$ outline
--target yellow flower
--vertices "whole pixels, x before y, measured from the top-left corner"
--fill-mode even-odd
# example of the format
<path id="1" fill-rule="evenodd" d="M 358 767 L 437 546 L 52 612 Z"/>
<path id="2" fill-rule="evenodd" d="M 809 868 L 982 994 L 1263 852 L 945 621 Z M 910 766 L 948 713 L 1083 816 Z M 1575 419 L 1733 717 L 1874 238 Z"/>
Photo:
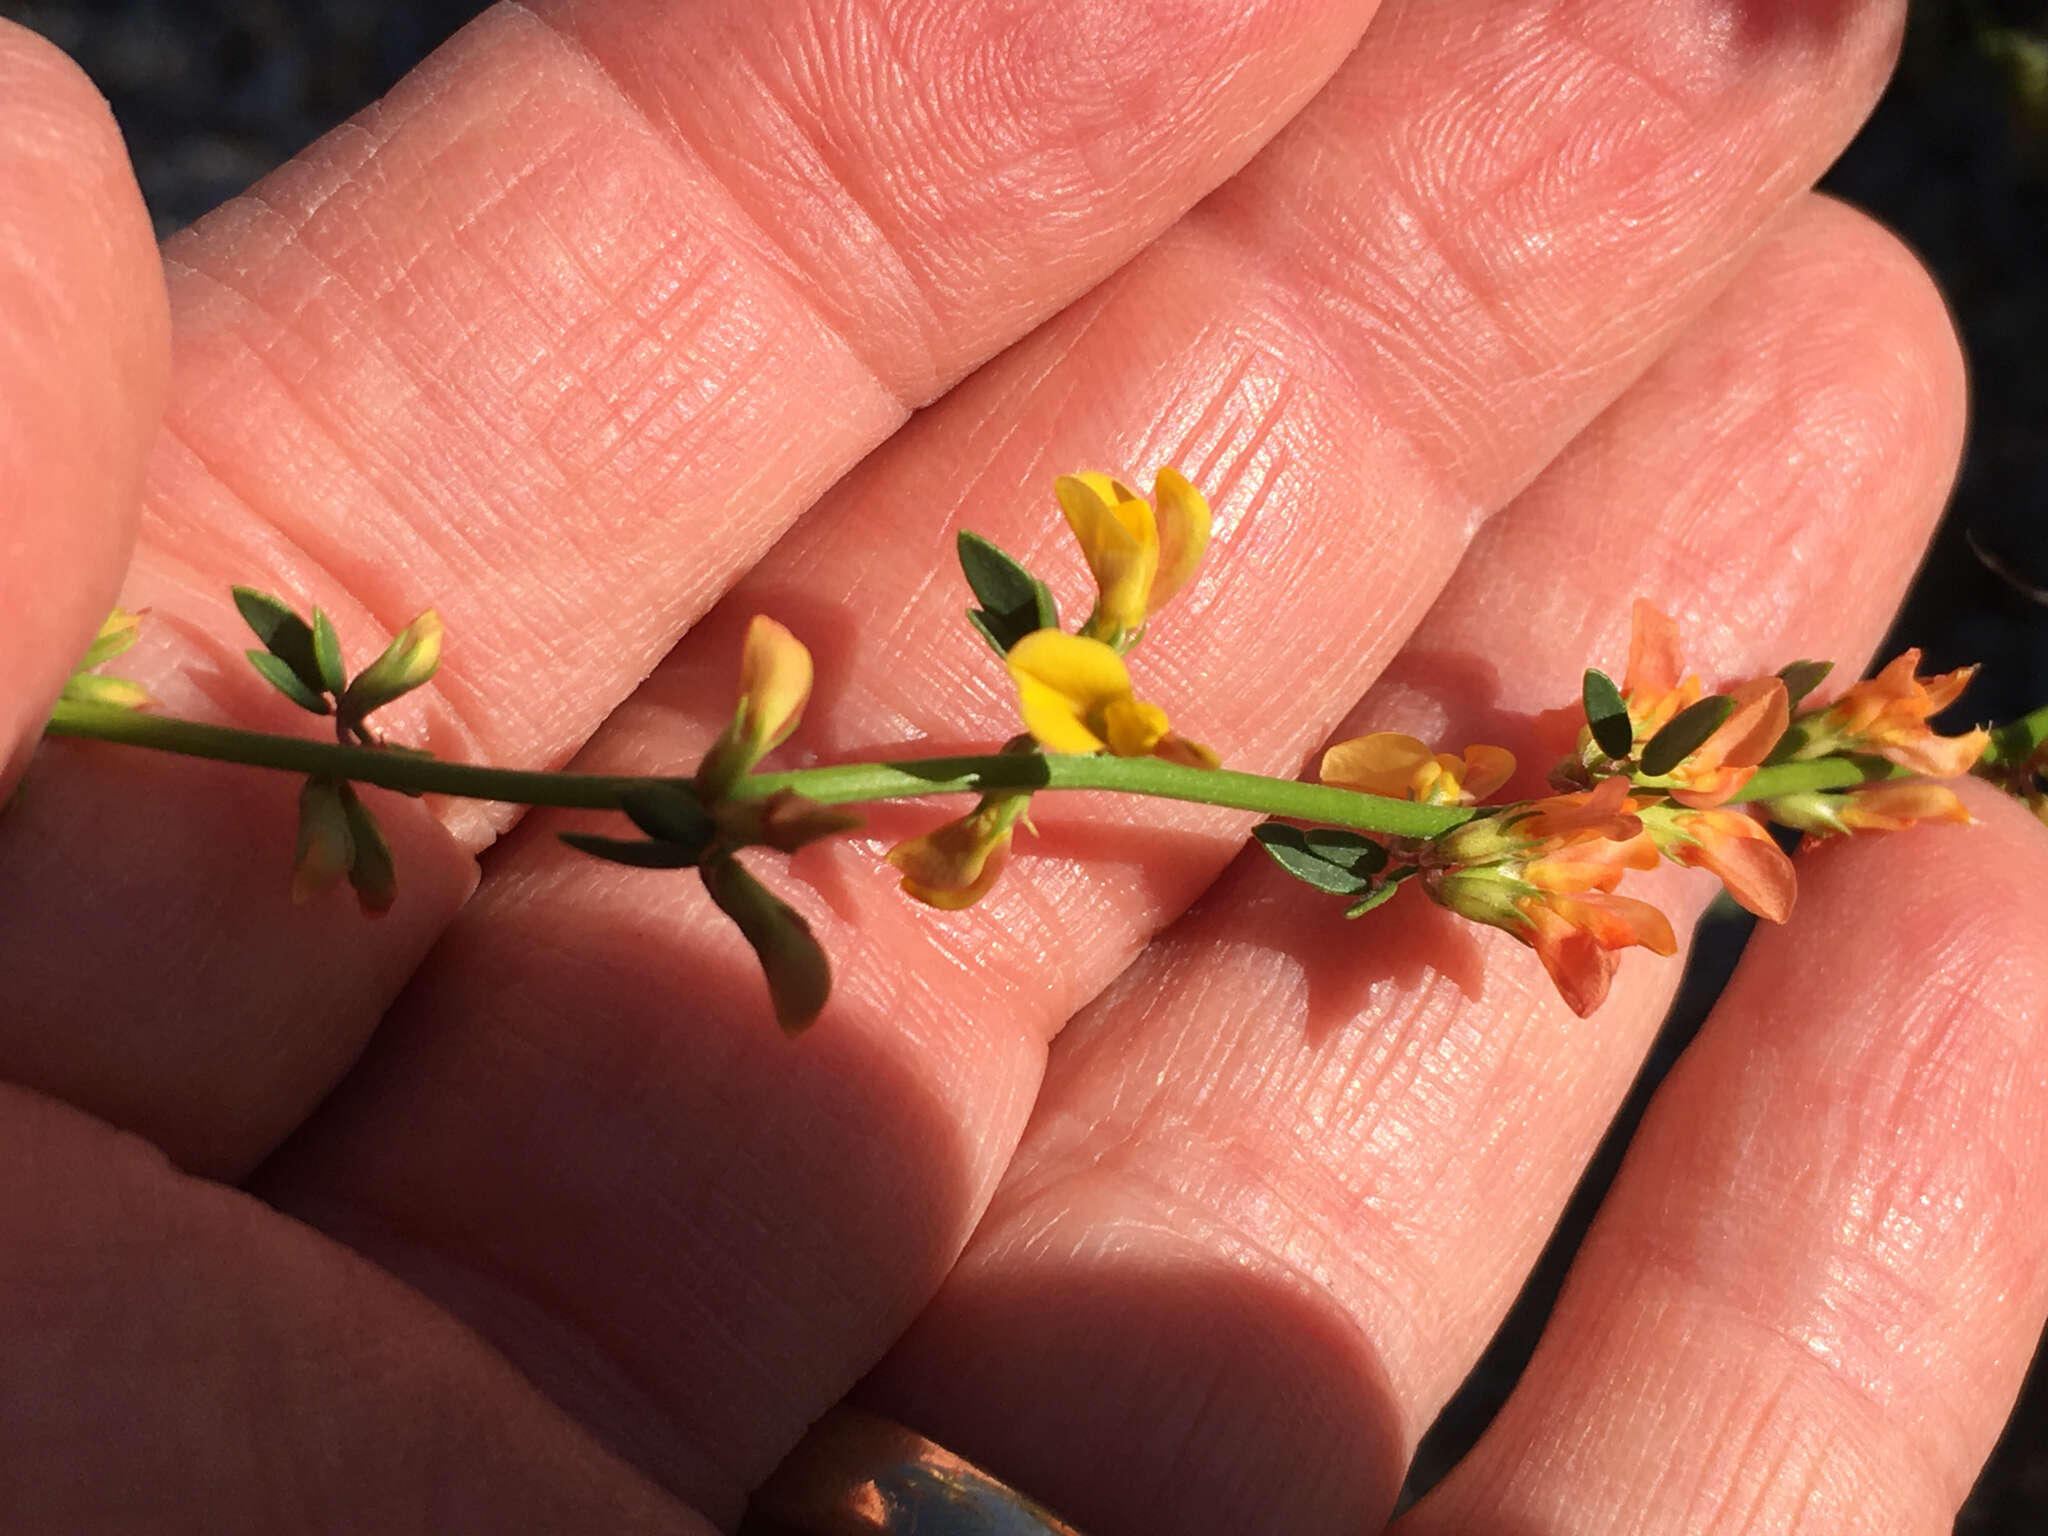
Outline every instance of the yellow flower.
<path id="1" fill-rule="evenodd" d="M 1048 751 L 1083 754 L 1106 751 L 1122 757 L 1150 755 L 1195 766 L 1215 767 L 1219 759 L 1208 748 L 1173 734 L 1163 709 L 1135 697 L 1129 674 L 1118 652 L 1101 640 L 1045 628 L 1028 635 L 1009 651 L 1006 662 L 1018 689 L 1020 713 L 1030 734 Z"/>
<path id="2" fill-rule="evenodd" d="M 1188 584 L 1205 553 L 1211 532 L 1211 513 L 1204 498 L 1179 472 L 1169 467 L 1157 472 L 1152 504 L 1119 481 L 1097 471 L 1059 477 L 1055 494 L 1098 585 L 1098 604 L 1080 633 L 1124 651 L 1137 641 L 1147 620 Z"/>
<path id="3" fill-rule="evenodd" d="M 1000 791 L 984 797 L 973 812 L 926 833 L 895 845 L 885 857 L 902 873 L 901 889 L 913 898 L 938 908 L 952 910 L 971 906 L 990 890 L 1006 864 L 1016 823 L 1023 818 L 1031 799 L 1029 791 Z"/>
<path id="4" fill-rule="evenodd" d="M 761 757 L 788 738 L 799 722 L 813 683 L 813 662 L 806 648 L 785 627 L 764 615 L 753 616 L 743 643 L 739 699 L 734 716 L 698 769 L 695 785 L 705 802 L 718 800 L 737 778 L 751 770 Z"/>
<path id="5" fill-rule="evenodd" d="M 1508 781 L 1516 767 L 1513 755 L 1501 747 L 1470 744 L 1461 757 L 1433 753 L 1418 739 L 1396 732 L 1380 732 L 1338 743 L 1325 753 L 1319 769 L 1323 783 L 1366 793 L 1433 804 L 1457 806 L 1476 804 Z"/>

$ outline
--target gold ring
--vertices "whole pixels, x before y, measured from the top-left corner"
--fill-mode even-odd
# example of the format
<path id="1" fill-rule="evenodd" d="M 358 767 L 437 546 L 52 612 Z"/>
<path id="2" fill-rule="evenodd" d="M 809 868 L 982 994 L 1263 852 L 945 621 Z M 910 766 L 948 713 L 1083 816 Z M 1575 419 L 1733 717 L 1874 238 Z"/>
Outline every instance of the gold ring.
<path id="1" fill-rule="evenodd" d="M 1081 1536 L 1076 1529 L 960 1457 L 892 1420 L 840 1407 L 822 1418 L 751 1501 L 739 1536 L 1017 1536 Z"/>

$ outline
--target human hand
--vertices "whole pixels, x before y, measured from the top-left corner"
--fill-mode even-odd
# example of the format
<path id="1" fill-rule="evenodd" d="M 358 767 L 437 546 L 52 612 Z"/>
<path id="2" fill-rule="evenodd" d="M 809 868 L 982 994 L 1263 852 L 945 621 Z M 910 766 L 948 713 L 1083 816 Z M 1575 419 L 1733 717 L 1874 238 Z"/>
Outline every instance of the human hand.
<path id="1" fill-rule="evenodd" d="M 1058 544 L 1046 488 L 1062 469 L 1179 463 L 1220 509 L 1208 576 L 1159 621 L 1139 660 L 1155 697 L 1234 765 L 1291 772 L 1325 736 L 1368 727 L 1509 744 L 1540 764 L 1585 663 L 1616 658 L 1637 592 L 1680 613 L 1704 673 L 1869 651 L 1910 571 L 1952 471 L 1962 405 L 1953 341 L 1925 278 L 1866 220 L 1804 194 L 1882 83 L 1896 8 L 1847 4 L 1418 3 L 1368 4 L 1016 7 L 606 4 L 495 12 L 378 109 L 168 248 L 173 333 L 126 165 L 83 85 L 23 34 L 6 37 L 7 350 L 9 731 L 24 738 L 118 589 L 160 636 L 126 668 L 178 711 L 277 724 L 277 702 L 243 674 L 227 584 L 247 580 L 326 607 L 354 637 L 438 605 L 455 638 L 414 734 L 447 756 L 604 769 L 687 767 L 721 723 L 740 624 L 768 610 L 811 642 L 821 681 L 797 754 L 988 743 L 1015 728 L 946 566 L 956 522 L 1026 553 Z M 590 864 L 555 843 L 564 819 L 380 801 L 403 881 L 387 920 L 282 900 L 294 788 L 238 771 L 53 743 L 0 828 L 0 1217 L 7 1229 L 0 1499 L 30 1529 L 701 1529 L 728 1521 L 813 1420 L 852 1390 L 1104 1535 L 1369 1529 L 1385 1517 L 1413 1441 L 1485 1342 L 1636 1066 L 1677 977 L 1638 958 L 1596 1019 L 1570 1018 L 1527 953 L 1403 903 L 1345 926 L 1236 852 L 1242 822 L 1178 806 L 1126 820 L 1046 800 L 1014 870 L 981 908 L 941 917 L 903 903 L 878 851 L 928 809 L 793 864 L 840 973 L 834 1006 L 801 1043 L 767 1026 L 752 959 L 687 883 Z M 1763 936 L 1645 1129 L 1520 1395 L 1409 1529 L 1925 1528 L 1953 1509 L 2005 1410 L 2043 1310 L 2040 837 L 1988 795 L 1977 827 L 1822 850 L 1789 927 Z"/>

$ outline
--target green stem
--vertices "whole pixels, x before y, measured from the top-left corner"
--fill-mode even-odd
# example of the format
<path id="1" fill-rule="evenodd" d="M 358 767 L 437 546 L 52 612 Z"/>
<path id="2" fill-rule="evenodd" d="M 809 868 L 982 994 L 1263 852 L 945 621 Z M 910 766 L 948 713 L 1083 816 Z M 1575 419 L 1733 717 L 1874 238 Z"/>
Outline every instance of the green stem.
<path id="1" fill-rule="evenodd" d="M 1206 770 L 1148 758 L 1012 753 L 849 764 L 746 776 L 732 787 L 732 798 L 752 801 L 788 789 L 824 805 L 847 805 L 1014 788 L 1038 791 L 1095 790 L 1165 798 L 1398 837 L 1433 837 L 1480 813 L 1471 809 L 1424 805 L 1308 783 L 1223 769 Z M 46 728 L 49 735 L 106 741 L 293 773 L 324 775 L 393 790 L 565 808 L 617 810 L 623 793 L 654 780 L 631 777 L 513 770 L 453 762 L 401 751 L 250 731 L 99 705 L 61 704 Z M 1751 802 L 1801 790 L 1827 790 L 1911 774 L 1878 758 L 1832 757 L 1762 768 L 1734 799 Z M 2000 729 L 1985 760 L 2021 761 L 2048 735 L 2048 706 Z"/>
<path id="2" fill-rule="evenodd" d="M 2016 768 L 2029 761 L 2048 739 L 2048 704 L 1992 730 L 1991 742 L 1984 755 L 1984 763 L 1994 768 Z"/>
<path id="3" fill-rule="evenodd" d="M 1114 791 L 1222 806 L 1396 836 L 1432 836 L 1471 817 L 1469 810 L 1421 805 L 1289 780 L 1225 770 L 1204 770 L 1147 758 L 991 754 L 845 765 L 754 775 L 741 779 L 730 792 L 735 799 L 758 799 L 789 789 L 821 804 L 840 805 L 1011 788 Z M 626 777 L 520 771 L 457 763 L 388 749 L 352 747 L 302 737 L 268 734 L 95 705 L 61 704 L 46 729 L 49 735 L 107 741 L 295 773 L 326 775 L 395 790 L 568 808 L 617 809 L 623 792 L 650 780 Z"/>

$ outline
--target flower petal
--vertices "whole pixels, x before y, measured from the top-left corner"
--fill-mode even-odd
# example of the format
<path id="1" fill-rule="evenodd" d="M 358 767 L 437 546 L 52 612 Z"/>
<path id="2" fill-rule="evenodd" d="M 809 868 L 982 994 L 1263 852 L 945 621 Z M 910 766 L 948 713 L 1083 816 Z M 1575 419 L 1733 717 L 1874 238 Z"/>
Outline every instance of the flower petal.
<path id="1" fill-rule="evenodd" d="M 812 659 L 806 647 L 784 626 L 763 614 L 752 617 L 744 639 L 740 681 L 741 702 L 746 714 L 745 737 L 755 759 L 780 744 L 795 730 L 812 688 L 814 673 Z"/>
<path id="2" fill-rule="evenodd" d="M 1047 628 L 1028 635 L 1009 651 L 1005 661 L 1019 691 L 1019 708 L 1027 729 L 1048 750 L 1073 753 L 1094 753 L 1109 745 L 1089 724 L 1091 717 L 1106 709 L 1112 701 L 1131 697 L 1130 677 L 1121 658 L 1104 642 Z"/>
<path id="3" fill-rule="evenodd" d="M 1093 629 L 1110 637 L 1142 626 L 1159 561 L 1159 542 L 1150 507 L 1105 475 L 1093 473 L 1060 476 L 1054 492 L 1096 581 L 1099 595 Z"/>
<path id="4" fill-rule="evenodd" d="M 1208 547 L 1212 529 L 1212 512 L 1200 492 L 1174 468 L 1160 468 L 1155 480 L 1154 505 L 1159 552 L 1157 568 L 1147 606 L 1148 615 L 1161 609 L 1191 581 Z"/>
<path id="5" fill-rule="evenodd" d="M 1583 930 L 1543 905 L 1534 904 L 1527 913 L 1531 928 L 1524 941 L 1530 943 L 1567 1006 L 1579 1017 L 1587 1017 L 1597 1009 L 1607 996 L 1619 958 Z"/>
<path id="6" fill-rule="evenodd" d="M 1704 868 L 1721 880 L 1731 897 L 1749 911 L 1769 921 L 1782 923 L 1789 917 L 1796 895 L 1796 876 L 1793 864 L 1758 820 L 1739 810 L 1718 809 L 1670 814 L 1668 820 L 1674 834 L 1664 846 L 1671 859 L 1685 866 Z"/>
<path id="7" fill-rule="evenodd" d="M 1681 672 L 1677 625 L 1673 619 L 1644 599 L 1638 597 L 1633 604 L 1630 653 L 1622 690 L 1632 705 L 1638 700 L 1660 697 L 1679 687 Z"/>
<path id="8" fill-rule="evenodd" d="M 1516 758 L 1507 749 L 1476 743 L 1465 748 L 1461 799 L 1466 805 L 1484 800 L 1512 778 L 1516 767 Z"/>
<path id="9" fill-rule="evenodd" d="M 1434 763 L 1434 756 L 1426 745 L 1414 737 L 1395 732 L 1379 732 L 1337 743 L 1326 751 L 1320 763 L 1320 778 L 1324 784 L 1392 798 L 1413 798 L 1418 774 Z"/>

